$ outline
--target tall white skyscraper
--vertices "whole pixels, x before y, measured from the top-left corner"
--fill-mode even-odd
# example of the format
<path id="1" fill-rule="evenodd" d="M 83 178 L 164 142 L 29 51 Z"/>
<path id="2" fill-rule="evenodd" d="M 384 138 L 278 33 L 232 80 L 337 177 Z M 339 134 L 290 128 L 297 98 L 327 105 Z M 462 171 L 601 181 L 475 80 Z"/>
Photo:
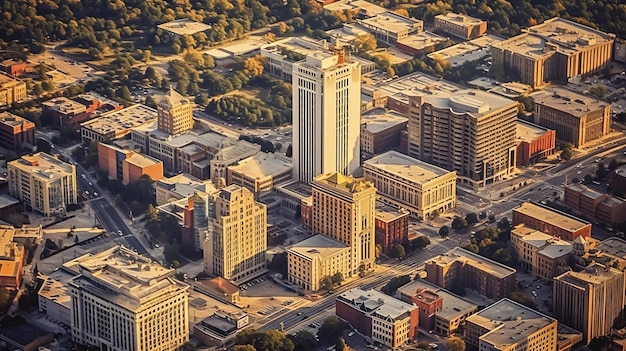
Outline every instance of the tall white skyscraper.
<path id="1" fill-rule="evenodd" d="M 337 171 L 346 175 L 353 174 L 360 164 L 360 118 L 361 74 L 359 64 L 346 59 L 343 50 L 335 53 L 321 52 L 310 55 L 304 60 L 293 65 L 292 79 L 293 91 L 293 177 L 309 184 L 316 175 Z"/>

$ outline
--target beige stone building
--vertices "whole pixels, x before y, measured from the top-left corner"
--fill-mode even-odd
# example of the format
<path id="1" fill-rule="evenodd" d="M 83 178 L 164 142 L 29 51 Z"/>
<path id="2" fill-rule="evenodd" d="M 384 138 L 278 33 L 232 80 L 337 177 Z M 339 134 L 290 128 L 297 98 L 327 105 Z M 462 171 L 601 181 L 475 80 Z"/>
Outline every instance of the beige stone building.
<path id="1" fill-rule="evenodd" d="M 266 263 L 265 254 L 267 247 L 267 209 L 265 205 L 254 201 L 254 194 L 247 189 L 236 185 L 231 185 L 219 190 L 215 199 L 214 218 L 209 219 L 213 228 L 212 234 L 206 237 L 204 243 L 204 256 L 205 274 L 220 276 L 237 284 L 247 281 L 265 273 Z"/>
<path id="2" fill-rule="evenodd" d="M 421 92 L 409 97 L 409 121 L 408 125 L 409 143 L 409 155 L 424 161 L 446 169 L 455 171 L 459 180 L 475 188 L 482 187 L 512 173 L 515 168 L 515 147 L 518 107 L 518 102 L 487 92 L 474 89 L 468 89 L 454 92 L 437 90 L 427 93 Z"/>
<path id="3" fill-rule="evenodd" d="M 486 33 L 487 29 L 487 22 L 464 14 L 450 13 L 435 16 L 435 28 L 436 28 L 445 32 L 466 40 L 472 40 Z"/>
<path id="4" fill-rule="evenodd" d="M 521 269 L 531 273 L 535 276 L 550 281 L 553 277 L 562 273 L 562 269 L 567 270 L 567 257 L 572 250 L 572 243 L 560 239 L 523 225 L 517 225 L 511 232 L 511 243 L 518 260 Z"/>
<path id="5" fill-rule="evenodd" d="M 191 130 L 194 124 L 193 117 L 193 109 L 194 105 L 192 101 L 178 93 L 171 86 L 168 94 L 157 97 L 158 129 L 171 135 L 176 135 Z"/>
<path id="6" fill-rule="evenodd" d="M 540 88 L 550 82 L 558 82 L 567 83 L 568 78 L 600 72 L 608 67 L 612 58 L 612 50 L 615 34 L 608 34 L 578 23 L 557 17 L 548 20 L 543 23 L 524 30 L 522 34 L 492 45 L 493 66 L 502 66 L 505 72 L 512 71 L 519 75 L 521 82 L 530 85 L 534 88 Z"/>
<path id="7" fill-rule="evenodd" d="M 272 153 L 266 153 L 262 152 L 242 160 L 233 165 L 227 166 L 227 184 L 235 184 L 245 187 L 254 193 L 257 200 L 271 192 L 275 185 L 291 180 L 292 163 L 290 158 Z"/>
<path id="8" fill-rule="evenodd" d="M 613 328 L 623 322 L 623 313 L 625 302 L 625 272 L 612 268 L 608 268 L 598 264 L 594 264 L 579 272 L 569 271 L 553 279 L 553 305 L 554 317 L 575 329 L 583 332 L 584 341 L 588 343 L 595 337 L 605 336 L 611 334 Z"/>
<path id="9" fill-rule="evenodd" d="M 347 271 L 343 272 L 344 276 L 353 276 L 360 272 L 369 270 L 373 268 L 375 259 L 375 214 L 376 188 L 368 181 L 343 175 L 337 172 L 332 172 L 316 176 L 311 184 L 313 200 L 312 218 L 311 222 L 313 234 L 321 234 L 347 245 L 350 250 L 350 258 Z"/>
<path id="10" fill-rule="evenodd" d="M 429 218 L 435 211 L 442 213 L 456 207 L 456 173 L 412 158 L 396 151 L 389 151 L 364 162 L 363 167 L 364 178 L 372 182 L 384 201 L 407 210 L 414 216 L 420 219 Z"/>
<path id="11" fill-rule="evenodd" d="M 611 122 L 610 104 L 587 95 L 578 94 L 562 88 L 553 87 L 540 94 L 533 95 L 534 107 L 534 122 L 544 127 L 555 130 L 557 139 L 571 143 L 577 148 L 583 146 L 591 141 L 602 138 L 610 132 Z"/>
<path id="12" fill-rule="evenodd" d="M 383 153 L 399 146 L 401 137 L 401 132 L 406 129 L 408 119 L 403 115 L 395 111 L 381 108 L 375 108 L 361 114 L 360 145 L 362 159 L 368 159 L 376 155 Z"/>
<path id="13" fill-rule="evenodd" d="M 48 216 L 64 213 L 67 205 L 77 203 L 77 193 L 76 170 L 75 166 L 64 162 L 53 156 L 43 153 L 38 153 L 31 156 L 26 155 L 19 159 L 8 163 L 8 172 L 9 194 L 22 202 L 28 208 Z"/>
<path id="14" fill-rule="evenodd" d="M 331 276 L 338 272 L 343 273 L 349 271 L 350 255 L 350 248 L 344 244 L 323 235 L 315 235 L 296 244 L 287 250 L 288 260 L 288 281 L 300 287 L 305 290 L 316 291 L 320 289 L 320 281 L 326 276 Z"/>
<path id="15" fill-rule="evenodd" d="M 13 104 L 12 103 L 21 101 L 26 99 L 27 95 L 27 87 L 25 82 L 19 79 L 14 78 L 4 73 L 0 73 L 0 106 Z"/>
<path id="16" fill-rule="evenodd" d="M 558 324 L 557 320 L 506 298 L 495 303 L 475 314 L 467 318 L 464 333 L 466 343 L 483 351 L 519 351 L 523 350 L 532 351 L 552 351 L 557 350 L 557 338 Z"/>

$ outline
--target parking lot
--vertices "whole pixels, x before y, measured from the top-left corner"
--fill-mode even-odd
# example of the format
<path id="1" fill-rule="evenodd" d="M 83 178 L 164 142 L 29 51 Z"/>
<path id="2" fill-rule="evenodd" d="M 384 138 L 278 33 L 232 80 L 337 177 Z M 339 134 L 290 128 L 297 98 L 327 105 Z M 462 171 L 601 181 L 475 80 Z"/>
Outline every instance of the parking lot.
<path id="1" fill-rule="evenodd" d="M 548 315 L 552 315 L 552 287 L 551 282 L 542 281 L 538 278 L 534 277 L 530 274 L 518 271 L 517 275 L 518 283 L 518 290 L 523 292 L 536 303 L 538 310 Z"/>

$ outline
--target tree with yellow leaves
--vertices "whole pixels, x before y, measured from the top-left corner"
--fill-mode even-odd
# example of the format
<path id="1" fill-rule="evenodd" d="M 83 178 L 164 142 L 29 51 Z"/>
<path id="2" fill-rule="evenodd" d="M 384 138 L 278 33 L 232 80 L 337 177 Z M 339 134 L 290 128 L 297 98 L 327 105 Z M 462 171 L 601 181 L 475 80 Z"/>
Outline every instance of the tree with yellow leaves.
<path id="1" fill-rule="evenodd" d="M 256 56 L 248 58 L 244 61 L 243 66 L 243 70 L 245 74 L 250 76 L 253 78 L 262 74 L 264 68 L 265 58 L 257 54 Z"/>

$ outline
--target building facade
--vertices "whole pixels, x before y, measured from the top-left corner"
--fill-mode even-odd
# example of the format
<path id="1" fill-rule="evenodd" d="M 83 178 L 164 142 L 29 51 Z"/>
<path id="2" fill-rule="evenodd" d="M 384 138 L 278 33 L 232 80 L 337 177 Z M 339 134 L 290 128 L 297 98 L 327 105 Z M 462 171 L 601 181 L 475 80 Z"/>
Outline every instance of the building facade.
<path id="1" fill-rule="evenodd" d="M 72 303 L 71 334 L 74 341 L 86 345 L 91 345 L 108 351 L 177 350 L 189 340 L 188 286 L 174 278 L 174 270 L 160 266 L 149 259 L 121 246 L 117 246 L 97 254 L 82 256 L 75 260 L 79 274 L 69 282 Z"/>
<path id="2" fill-rule="evenodd" d="M 342 48 L 335 54 L 319 53 L 308 55 L 305 60 L 294 64 L 292 81 L 293 89 L 293 177 L 304 182 L 311 182 L 316 175 L 336 171 L 344 174 L 353 174 L 360 164 L 359 122 L 360 116 L 361 78 L 359 63 L 351 62 Z"/>
<path id="3" fill-rule="evenodd" d="M 515 144 L 518 103 L 495 94 L 473 89 L 469 89 L 453 93 L 436 91 L 431 94 L 418 94 L 409 97 L 410 106 L 409 121 L 409 155 L 442 168 L 455 171 L 459 180 L 475 188 L 482 187 L 512 173 L 515 168 Z"/>
<path id="4" fill-rule="evenodd" d="M 534 123 L 556 131 L 556 136 L 559 140 L 570 142 L 577 148 L 595 140 L 602 138 L 610 132 L 611 122 L 610 104 L 585 95 L 581 95 L 562 88 L 551 88 L 547 94 L 534 96 Z"/>
<path id="5" fill-rule="evenodd" d="M 367 18 L 360 19 L 356 18 L 356 24 L 367 31 L 375 37 L 376 39 L 389 45 L 395 46 L 398 41 L 407 37 L 412 34 L 422 32 L 424 28 L 423 21 L 409 17 L 403 16 L 390 11 L 386 11 Z"/>
<path id="6" fill-rule="evenodd" d="M 408 210 L 411 215 L 420 219 L 429 218 L 435 213 L 443 213 L 456 207 L 456 173 L 412 158 L 396 151 L 389 151 L 364 162 L 363 167 L 364 178 L 372 182 L 377 190 L 383 201 Z"/>
<path id="7" fill-rule="evenodd" d="M 235 164 L 227 167 L 227 175 L 226 180 L 227 184 L 235 184 L 246 188 L 254 193 L 257 200 L 272 192 L 273 186 L 291 180 L 292 163 L 290 158 L 276 154 L 270 153 L 258 153 L 258 154 L 242 160 Z"/>
<path id="8" fill-rule="evenodd" d="M 520 268 L 526 272 L 530 272 L 539 278 L 549 281 L 554 277 L 563 273 L 561 270 L 568 270 L 567 261 L 568 256 L 572 251 L 572 243 L 563 240 L 522 225 L 517 225 L 511 232 L 511 244 L 517 257 Z"/>
<path id="9" fill-rule="evenodd" d="M 337 316 L 349 323 L 362 334 L 376 342 L 394 349 L 403 345 L 414 339 L 418 334 L 418 326 L 419 322 L 418 309 L 415 305 L 398 300 L 373 289 L 366 291 L 356 288 L 343 293 L 337 297 L 335 304 Z"/>
<path id="10" fill-rule="evenodd" d="M 459 247 L 457 247 L 441 255 L 433 258 L 425 262 L 425 266 L 427 274 L 426 280 L 436 285 L 449 290 L 453 288 L 455 284 L 477 291 L 480 294 L 492 299 L 504 298 L 514 291 L 516 282 L 515 277 L 516 270 Z"/>
<path id="11" fill-rule="evenodd" d="M 378 108 L 365 112 L 361 116 L 360 145 L 362 159 L 368 159 L 376 155 L 392 150 L 400 145 L 400 135 L 403 130 L 406 130 L 408 119 L 403 115 L 394 111 L 388 111 L 382 108 Z"/>
<path id="12" fill-rule="evenodd" d="M 9 194 L 23 203 L 25 207 L 41 213 L 46 216 L 65 213 L 66 205 L 77 203 L 77 193 L 76 170 L 75 166 L 64 162 L 53 156 L 43 153 L 38 153 L 31 156 L 26 155 L 19 159 L 8 163 L 8 172 Z"/>
<path id="13" fill-rule="evenodd" d="M 375 255 L 375 213 L 376 189 L 370 182 L 343 175 L 337 172 L 318 175 L 311 184 L 313 199 L 312 230 L 313 234 L 322 234 L 346 245 L 351 249 L 348 270 L 343 276 L 353 276 L 362 272 L 370 270 L 374 267 Z"/>
<path id="14" fill-rule="evenodd" d="M 193 109 L 194 105 L 192 101 L 178 93 L 171 86 L 168 94 L 157 97 L 158 128 L 159 130 L 171 135 L 176 135 L 191 130 L 194 124 L 193 117 Z"/>
<path id="15" fill-rule="evenodd" d="M 25 249 L 23 245 L 14 241 L 16 230 L 13 226 L 7 225 L 0 225 L 0 289 L 19 289 L 21 285 L 22 281 L 23 268 L 25 256 Z"/>
<path id="16" fill-rule="evenodd" d="M 129 150 L 125 150 L 112 145 L 102 143 L 98 143 L 98 161 L 99 169 L 107 172 L 109 179 L 116 179 L 121 181 L 125 185 L 131 182 L 136 182 L 142 175 L 148 175 L 152 180 L 156 181 L 163 178 L 163 163 L 149 156 L 140 154 Z"/>
<path id="17" fill-rule="evenodd" d="M 549 129 L 518 119 L 516 133 L 516 167 L 524 167 L 533 164 L 540 160 L 544 159 L 553 154 L 556 146 L 556 131 Z"/>
<path id="18" fill-rule="evenodd" d="M 402 208 L 399 209 L 395 207 L 387 205 L 383 205 L 381 206 L 377 204 L 375 211 L 375 229 L 376 245 L 380 245 L 382 252 L 388 254 L 395 243 L 402 243 L 409 240 L 408 226 L 409 220 L 409 212 Z"/>
<path id="19" fill-rule="evenodd" d="M 608 194 L 604 194 L 596 191 L 583 185 L 575 184 L 567 184 L 564 189 L 564 204 L 577 213 L 583 214 L 585 217 L 590 218 L 602 223 L 613 226 L 626 221 L 626 201 L 620 198 Z"/>
<path id="20" fill-rule="evenodd" d="M 614 327 L 623 323 L 623 313 L 625 301 L 624 293 L 625 289 L 625 272 L 613 268 L 609 268 L 596 264 L 580 272 L 569 271 L 555 278 L 553 285 L 553 305 L 554 317 L 575 329 L 583 332 L 583 338 L 587 344 L 594 338 L 610 335 Z"/>
<path id="21" fill-rule="evenodd" d="M 157 111 L 151 108 L 141 104 L 137 104 L 118 110 L 111 111 L 103 114 L 99 117 L 85 122 L 81 124 L 81 135 L 83 143 L 89 143 L 93 141 L 101 142 L 120 139 L 131 133 L 131 130 L 134 128 L 151 125 L 157 121 Z"/>
<path id="22" fill-rule="evenodd" d="M 8 59 L 0 62 L 0 70 L 12 76 L 17 77 L 24 73 L 28 64 L 22 60 Z"/>
<path id="23" fill-rule="evenodd" d="M 447 14 L 442 14 L 435 16 L 435 28 L 465 40 L 471 40 L 481 36 L 487 32 L 487 22 L 467 15 L 448 12 Z"/>
<path id="24" fill-rule="evenodd" d="M 23 118 L 12 114 L 8 112 L 2 112 L 0 115 L 0 147 L 19 153 L 22 149 L 28 145 L 32 147 L 36 145 L 35 138 L 35 124 L 32 122 Z"/>
<path id="25" fill-rule="evenodd" d="M 512 225 L 516 226 L 523 223 L 526 226 L 540 231 L 549 235 L 561 238 L 567 241 L 572 241 L 579 236 L 586 238 L 591 236 L 591 223 L 585 222 L 575 217 L 559 211 L 530 202 L 526 202 L 513 209 L 512 216 Z"/>
<path id="26" fill-rule="evenodd" d="M 76 126 L 89 119 L 90 115 L 85 105 L 65 97 L 58 97 L 42 102 L 42 118 L 48 119 L 54 126 Z"/>
<path id="27" fill-rule="evenodd" d="M 265 205 L 254 200 L 254 194 L 247 189 L 236 185 L 231 185 L 221 189 L 216 195 L 214 212 L 214 217 L 209 219 L 213 227 L 213 233 L 207 236 L 204 242 L 204 254 L 205 274 L 220 276 L 237 284 L 250 280 L 265 273 L 266 262 L 265 253 L 267 246 L 267 209 Z"/>
<path id="28" fill-rule="evenodd" d="M 25 82 L 2 73 L 0 76 L 0 106 L 8 105 L 25 100 L 27 97 L 27 87 Z"/>

